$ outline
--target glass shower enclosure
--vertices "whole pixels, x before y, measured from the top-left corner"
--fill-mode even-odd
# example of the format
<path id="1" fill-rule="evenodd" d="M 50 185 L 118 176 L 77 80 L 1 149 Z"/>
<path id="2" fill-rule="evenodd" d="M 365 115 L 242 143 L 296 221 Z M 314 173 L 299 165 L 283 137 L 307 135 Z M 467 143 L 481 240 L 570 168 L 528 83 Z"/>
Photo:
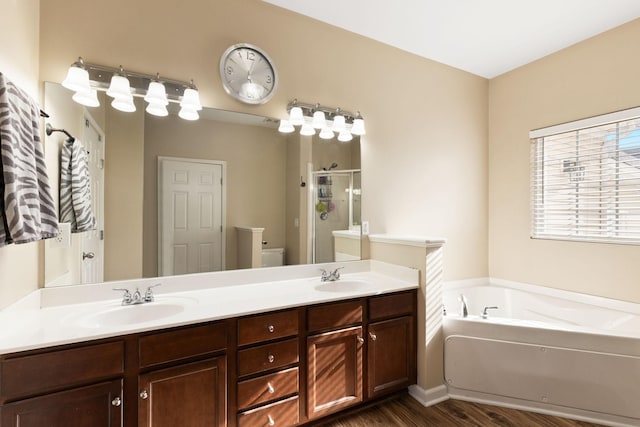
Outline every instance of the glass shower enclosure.
<path id="1" fill-rule="evenodd" d="M 312 220 L 311 235 L 311 254 L 313 263 L 324 263 L 362 258 L 360 246 L 361 236 L 360 226 L 361 220 L 361 173 L 359 169 L 349 170 L 316 171 L 312 172 L 311 201 Z"/>

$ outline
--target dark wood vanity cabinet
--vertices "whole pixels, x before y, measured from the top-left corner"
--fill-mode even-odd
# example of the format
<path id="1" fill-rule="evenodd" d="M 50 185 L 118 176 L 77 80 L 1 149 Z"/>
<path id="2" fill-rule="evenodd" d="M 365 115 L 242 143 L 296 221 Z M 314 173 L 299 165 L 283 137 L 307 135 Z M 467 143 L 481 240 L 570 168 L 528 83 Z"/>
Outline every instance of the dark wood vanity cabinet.
<path id="1" fill-rule="evenodd" d="M 100 426 L 117 427 L 122 425 L 123 414 L 124 341 L 113 341 L 96 344 L 70 346 L 65 348 L 45 351 L 35 351 L 3 356 L 0 361 L 0 420 L 3 427 L 65 427 L 69 426 L 88 427 Z"/>
<path id="2" fill-rule="evenodd" d="M 374 398 L 403 389 L 416 382 L 416 359 L 417 353 L 415 332 L 416 328 L 416 292 L 404 292 L 383 296 L 373 297 L 368 300 L 369 308 L 367 372 L 367 398 Z"/>
<path id="3" fill-rule="evenodd" d="M 315 419 L 359 403 L 363 401 L 363 351 L 364 347 L 363 326 L 364 300 L 357 300 L 311 307 L 307 309 L 308 328 L 307 347 L 307 414 L 309 419 Z"/>
<path id="4" fill-rule="evenodd" d="M 137 397 L 138 401 L 138 427 L 208 426 L 226 426 L 227 422 L 226 412 L 227 403 L 226 399 L 227 381 L 226 369 L 227 327 L 223 321 L 142 335 L 138 340 L 139 369 Z"/>
<path id="5" fill-rule="evenodd" d="M 299 325 L 300 309 L 282 311 L 240 318 L 237 323 L 237 426 L 242 427 L 265 426 L 275 425 L 289 426 L 298 424 L 300 420 L 299 412 L 299 386 L 300 358 L 299 351 L 300 329 Z"/>
<path id="6" fill-rule="evenodd" d="M 41 350 L 30 351 L 0 356 L 0 420 L 2 427 L 126 427 L 225 426 L 297 425 L 307 423 L 354 405 L 403 389 L 416 382 L 416 290 L 283 310 L 242 317 Z"/>

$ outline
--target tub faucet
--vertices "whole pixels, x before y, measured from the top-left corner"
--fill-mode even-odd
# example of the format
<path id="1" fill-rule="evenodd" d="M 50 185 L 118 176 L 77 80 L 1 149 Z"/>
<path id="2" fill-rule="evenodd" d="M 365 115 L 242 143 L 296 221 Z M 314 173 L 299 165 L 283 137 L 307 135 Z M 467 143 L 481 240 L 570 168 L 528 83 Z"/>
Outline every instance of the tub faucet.
<path id="1" fill-rule="evenodd" d="M 486 308 L 485 306 L 482 312 L 482 317 L 483 319 L 487 319 L 488 317 L 488 310 L 493 309 L 497 309 L 500 307 L 494 306 L 487 306 Z"/>
<path id="2" fill-rule="evenodd" d="M 461 316 L 466 318 L 468 315 L 467 301 L 465 296 L 463 295 L 465 294 L 460 294 L 458 299 L 461 303 L 461 312 L 460 314 Z"/>

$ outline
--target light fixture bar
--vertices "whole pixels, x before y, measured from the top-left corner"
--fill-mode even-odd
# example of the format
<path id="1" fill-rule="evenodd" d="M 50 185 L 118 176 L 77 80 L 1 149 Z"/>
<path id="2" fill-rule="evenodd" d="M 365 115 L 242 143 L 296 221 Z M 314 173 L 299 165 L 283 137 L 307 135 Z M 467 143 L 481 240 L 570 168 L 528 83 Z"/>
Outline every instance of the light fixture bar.
<path id="1" fill-rule="evenodd" d="M 82 65 L 88 72 L 92 87 L 104 90 L 108 89 L 110 84 L 111 78 L 114 74 L 122 75 L 128 79 L 134 96 L 144 96 L 151 81 L 158 81 L 157 76 L 129 71 L 125 69 L 111 67 L 84 62 Z M 159 81 L 163 83 L 165 87 L 168 99 L 172 101 L 179 102 L 186 89 L 197 89 L 193 83 L 160 77 Z"/>
<path id="2" fill-rule="evenodd" d="M 303 114 L 303 116 L 312 117 L 314 112 L 319 111 L 325 112 L 326 120 L 333 121 L 333 118 L 337 115 L 341 115 L 345 117 L 345 122 L 348 124 L 353 124 L 354 119 L 359 118 L 363 118 L 357 113 L 355 114 L 351 112 L 343 110 L 339 108 L 323 106 L 319 104 L 311 104 L 299 102 L 295 99 L 287 104 L 287 112 L 290 112 L 293 107 L 301 107 Z"/>

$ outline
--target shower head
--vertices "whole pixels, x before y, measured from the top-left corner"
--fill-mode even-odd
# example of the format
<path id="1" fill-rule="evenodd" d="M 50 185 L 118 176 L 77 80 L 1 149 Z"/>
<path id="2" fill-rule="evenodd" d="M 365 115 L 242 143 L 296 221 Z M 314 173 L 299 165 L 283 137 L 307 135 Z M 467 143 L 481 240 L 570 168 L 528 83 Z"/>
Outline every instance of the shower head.
<path id="1" fill-rule="evenodd" d="M 338 164 L 334 162 L 334 164 L 333 162 L 329 168 L 323 168 L 323 170 L 328 171 L 329 171 L 334 168 L 337 168 L 338 166 Z"/>

